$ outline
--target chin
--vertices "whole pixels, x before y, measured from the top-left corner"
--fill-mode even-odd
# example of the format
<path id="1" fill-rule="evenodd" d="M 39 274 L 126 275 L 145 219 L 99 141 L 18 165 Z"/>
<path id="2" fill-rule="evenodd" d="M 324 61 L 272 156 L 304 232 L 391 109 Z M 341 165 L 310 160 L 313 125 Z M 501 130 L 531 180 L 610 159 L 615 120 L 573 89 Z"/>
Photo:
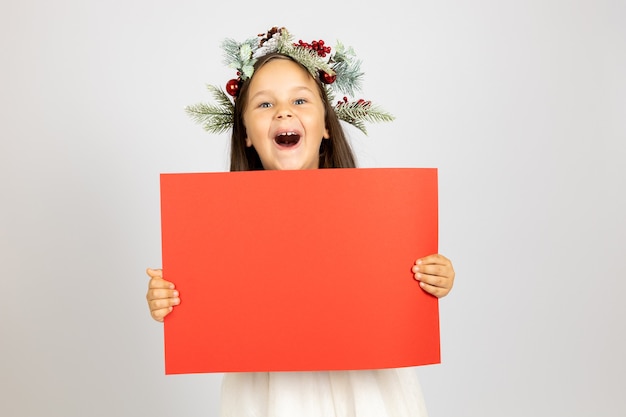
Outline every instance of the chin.
<path id="1" fill-rule="evenodd" d="M 305 161 L 287 161 L 270 164 L 271 167 L 265 169 L 284 170 L 297 170 L 316 169 L 318 168 L 317 159 L 315 162 Z"/>

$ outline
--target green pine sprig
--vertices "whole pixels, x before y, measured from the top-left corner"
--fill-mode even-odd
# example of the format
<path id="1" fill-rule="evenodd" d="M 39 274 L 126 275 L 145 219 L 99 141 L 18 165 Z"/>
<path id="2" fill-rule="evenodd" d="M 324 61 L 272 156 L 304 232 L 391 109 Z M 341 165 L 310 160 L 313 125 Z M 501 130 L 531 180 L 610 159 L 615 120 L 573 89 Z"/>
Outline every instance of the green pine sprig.
<path id="1" fill-rule="evenodd" d="M 218 104 L 213 104 L 199 103 L 194 105 L 190 105 L 185 108 L 186 113 L 197 123 L 202 125 L 207 132 L 218 134 L 224 132 L 233 127 L 234 118 L 234 105 L 228 96 L 221 88 L 211 85 L 207 85 L 207 88 L 211 93 Z"/>
<path id="2" fill-rule="evenodd" d="M 229 67 L 241 72 L 240 76 L 244 79 L 251 77 L 253 73 L 256 60 L 252 58 L 252 54 L 257 47 L 258 40 L 251 38 L 241 43 L 229 38 L 222 41 L 222 48 L 224 52 L 224 63 Z"/>
<path id="3" fill-rule="evenodd" d="M 367 135 L 367 132 L 365 122 L 373 123 L 393 121 L 395 117 L 378 106 L 373 105 L 369 102 L 342 102 L 335 105 L 334 108 L 339 119 L 344 121 L 354 126 Z"/>
<path id="4" fill-rule="evenodd" d="M 295 46 L 288 52 L 288 55 L 295 59 L 307 69 L 314 79 L 318 79 L 320 70 L 332 75 L 335 72 L 330 64 L 321 60 L 315 51 L 303 47 Z"/>
<path id="5" fill-rule="evenodd" d="M 356 55 L 352 47 L 346 48 L 342 43 L 338 41 L 335 47 L 335 52 L 332 59 L 333 62 L 332 67 L 337 76 L 335 81 L 332 86 L 335 89 L 349 95 L 354 96 L 356 92 L 361 90 L 363 73 L 360 68 L 362 62 L 356 58 Z"/>

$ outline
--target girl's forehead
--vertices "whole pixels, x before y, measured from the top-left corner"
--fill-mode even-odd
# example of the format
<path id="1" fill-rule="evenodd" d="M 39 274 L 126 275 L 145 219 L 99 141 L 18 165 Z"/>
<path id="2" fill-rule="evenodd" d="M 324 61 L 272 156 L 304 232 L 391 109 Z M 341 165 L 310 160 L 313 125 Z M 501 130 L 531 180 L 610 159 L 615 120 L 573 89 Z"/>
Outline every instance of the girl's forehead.
<path id="1" fill-rule="evenodd" d="M 295 84 L 312 88 L 316 88 L 316 82 L 306 69 L 302 68 L 299 64 L 287 59 L 275 59 L 266 63 L 256 70 L 250 81 L 250 89 L 253 90 L 266 88 L 265 85 L 269 85 L 277 87 L 285 87 L 291 84 Z"/>
<path id="2" fill-rule="evenodd" d="M 308 71 L 299 64 L 289 59 L 285 58 L 275 58 L 264 63 L 261 67 L 256 70 L 252 78 L 254 80 L 257 76 L 261 74 L 268 73 L 281 72 L 281 74 L 292 74 L 295 76 L 300 76 L 312 79 Z"/>

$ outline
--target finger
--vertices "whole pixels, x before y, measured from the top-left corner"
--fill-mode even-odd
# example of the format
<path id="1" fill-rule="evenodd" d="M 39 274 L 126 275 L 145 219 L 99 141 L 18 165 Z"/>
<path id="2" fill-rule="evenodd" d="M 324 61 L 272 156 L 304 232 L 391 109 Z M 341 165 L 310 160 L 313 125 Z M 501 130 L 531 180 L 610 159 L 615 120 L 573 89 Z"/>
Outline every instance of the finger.
<path id="1" fill-rule="evenodd" d="M 452 278 L 454 275 L 454 271 L 451 266 L 447 265 L 431 264 L 420 264 L 413 266 L 412 271 L 416 274 L 420 273 L 422 274 Z"/>
<path id="2" fill-rule="evenodd" d="M 431 264 L 427 265 L 418 265 L 417 272 L 427 275 L 443 277 L 450 277 L 450 272 L 449 268 L 441 265 L 436 265 Z"/>
<path id="3" fill-rule="evenodd" d="M 447 288 L 451 286 L 448 278 L 440 276 L 421 273 L 415 274 L 415 279 L 431 286 L 442 288 Z"/>
<path id="4" fill-rule="evenodd" d="M 449 259 L 444 256 L 440 254 L 432 254 L 416 260 L 415 265 L 422 265 L 431 264 L 446 265 L 450 264 L 450 263 Z"/>
<path id="5" fill-rule="evenodd" d="M 161 299 L 167 299 L 176 298 L 180 296 L 177 290 L 167 289 L 161 289 L 163 288 L 156 289 L 152 288 L 148 290 L 146 297 L 148 301 L 156 300 Z"/>
<path id="6" fill-rule="evenodd" d="M 166 316 L 173 310 L 172 306 L 167 308 L 151 311 L 151 315 L 153 319 L 159 322 L 163 322 L 165 317 Z"/>
<path id="7" fill-rule="evenodd" d="M 420 282 L 420 287 L 426 292 L 438 298 L 444 297 L 444 296 L 448 294 L 449 290 L 449 289 L 439 287 L 428 284 L 424 282 Z"/>
<path id="8" fill-rule="evenodd" d="M 180 300 L 177 296 L 173 298 L 159 299 L 153 299 L 148 302 L 150 311 L 155 311 L 168 308 L 173 307 L 180 304 Z"/>
<path id="9" fill-rule="evenodd" d="M 175 288 L 174 284 L 161 278 L 151 278 L 149 282 L 148 288 L 151 289 L 169 289 L 173 290 Z"/>

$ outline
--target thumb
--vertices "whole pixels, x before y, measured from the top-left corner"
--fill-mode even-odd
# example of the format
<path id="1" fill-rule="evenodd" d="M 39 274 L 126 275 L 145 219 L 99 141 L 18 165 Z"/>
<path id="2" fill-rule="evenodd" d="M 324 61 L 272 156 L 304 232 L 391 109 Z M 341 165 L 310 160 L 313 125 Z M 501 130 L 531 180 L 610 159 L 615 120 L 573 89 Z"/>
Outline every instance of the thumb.
<path id="1" fill-rule="evenodd" d="M 147 275 L 151 278 L 163 278 L 162 269 L 158 269 L 148 268 L 146 270 Z"/>

